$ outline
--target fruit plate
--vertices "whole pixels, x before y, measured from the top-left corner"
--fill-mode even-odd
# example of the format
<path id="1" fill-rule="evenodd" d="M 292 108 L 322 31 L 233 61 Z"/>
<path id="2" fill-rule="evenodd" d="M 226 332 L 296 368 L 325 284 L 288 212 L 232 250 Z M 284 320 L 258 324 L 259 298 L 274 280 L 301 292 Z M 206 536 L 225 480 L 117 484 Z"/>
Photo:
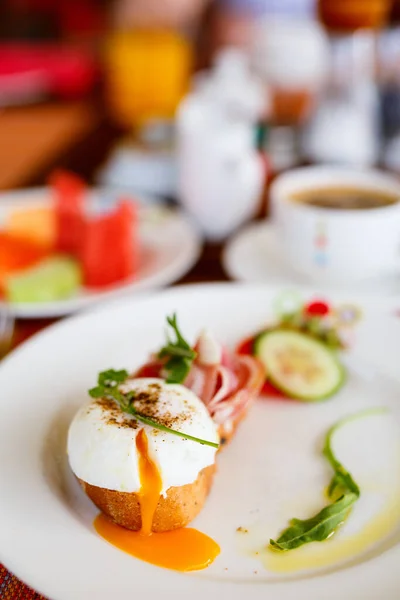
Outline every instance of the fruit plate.
<path id="1" fill-rule="evenodd" d="M 228 283 L 174 288 L 135 299 L 131 296 L 60 322 L 25 343 L 0 364 L 0 560 L 23 581 L 53 600 L 131 599 L 133 594 L 153 598 L 161 591 L 164 598 L 215 598 L 225 594 L 233 600 L 306 599 L 310 600 L 398 598 L 400 547 L 400 414 L 399 395 L 400 317 L 393 300 L 331 294 L 328 303 L 359 316 L 349 335 L 350 347 L 344 359 L 348 368 L 348 381 L 339 393 L 325 402 L 304 403 L 275 398 L 258 398 L 230 444 L 219 455 L 217 474 L 208 501 L 192 525 L 217 540 L 222 552 L 208 569 L 187 574 L 164 570 L 139 561 L 113 547 L 97 535 L 92 524 L 97 512 L 82 492 L 68 468 L 65 441 L 70 420 L 95 381 L 98 372 L 111 367 L 133 369 L 163 341 L 165 315 L 177 311 L 182 331 L 192 341 L 204 325 L 213 330 L 221 341 L 232 346 L 273 319 L 275 302 L 283 289 Z M 320 452 L 327 429 L 340 418 L 368 408 L 386 406 L 389 411 L 355 423 L 338 437 L 338 456 L 360 483 L 361 497 L 347 521 L 331 541 L 310 544 L 282 557 L 265 550 L 271 537 L 276 537 L 291 517 L 307 518 L 319 509 L 332 474 Z M 314 297 L 313 290 L 301 289 L 297 291 L 305 301 Z"/>
<path id="2" fill-rule="evenodd" d="M 80 288 L 76 294 L 67 299 L 52 302 L 22 303 L 14 303 L 0 302 L 0 307 L 6 305 L 18 318 L 35 318 L 56 317 L 72 313 L 85 308 L 97 302 L 111 299 L 128 294 L 134 294 L 165 286 L 177 281 L 189 271 L 198 259 L 201 249 L 201 237 L 192 223 L 181 211 L 153 205 L 139 199 L 139 220 L 140 254 L 138 271 L 134 278 L 100 290 Z M 48 188 L 36 188 L 21 191 L 9 192 L 0 194 L 0 228 L 7 215 L 14 210 L 19 209 L 49 206 L 51 200 Z M 106 204 L 120 195 L 118 190 L 94 189 L 89 200 Z"/>

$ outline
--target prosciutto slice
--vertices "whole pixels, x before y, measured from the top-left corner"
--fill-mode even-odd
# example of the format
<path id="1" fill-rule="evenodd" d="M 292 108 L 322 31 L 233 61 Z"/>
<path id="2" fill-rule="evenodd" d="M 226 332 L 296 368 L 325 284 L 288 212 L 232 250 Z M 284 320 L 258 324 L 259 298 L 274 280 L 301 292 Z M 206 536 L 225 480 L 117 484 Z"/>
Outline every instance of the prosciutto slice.
<path id="1" fill-rule="evenodd" d="M 206 342 L 200 337 L 194 348 L 198 354 L 192 365 L 184 385 L 198 396 L 206 406 L 211 416 L 219 428 L 222 441 L 226 440 L 231 434 L 236 426 L 260 392 L 265 380 L 265 373 L 263 365 L 253 356 L 232 354 L 220 345 L 220 352 L 212 345 L 218 343 L 212 341 L 208 332 Z M 135 377 L 163 377 L 164 361 L 154 357 L 136 372 Z M 218 358 L 218 362 L 213 362 L 210 357 Z M 204 349 L 208 350 L 205 356 Z"/>

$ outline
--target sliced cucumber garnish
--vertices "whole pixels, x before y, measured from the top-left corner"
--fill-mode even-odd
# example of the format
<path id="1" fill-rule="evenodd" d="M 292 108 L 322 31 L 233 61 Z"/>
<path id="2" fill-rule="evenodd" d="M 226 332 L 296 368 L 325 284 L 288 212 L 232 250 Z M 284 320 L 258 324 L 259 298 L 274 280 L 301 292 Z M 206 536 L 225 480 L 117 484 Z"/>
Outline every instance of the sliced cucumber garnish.
<path id="1" fill-rule="evenodd" d="M 307 334 L 287 329 L 277 329 L 263 332 L 255 339 L 254 350 L 255 354 L 264 364 L 271 382 L 280 390 L 290 397 L 305 401 L 317 401 L 330 397 L 341 388 L 345 379 L 345 371 L 334 352 L 322 342 Z"/>

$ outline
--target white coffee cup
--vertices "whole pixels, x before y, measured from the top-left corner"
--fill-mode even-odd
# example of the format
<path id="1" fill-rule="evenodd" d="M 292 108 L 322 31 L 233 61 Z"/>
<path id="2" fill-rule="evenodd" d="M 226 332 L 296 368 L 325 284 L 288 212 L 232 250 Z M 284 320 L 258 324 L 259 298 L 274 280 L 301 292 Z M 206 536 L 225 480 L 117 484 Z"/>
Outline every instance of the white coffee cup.
<path id="1" fill-rule="evenodd" d="M 277 177 L 271 187 L 271 207 L 273 220 L 276 225 L 279 243 L 284 257 L 290 266 L 314 282 L 329 283 L 347 283 L 394 274 L 400 271 L 400 180 L 385 173 L 374 170 L 356 170 L 337 167 L 317 166 L 297 169 Z M 393 195 L 399 199 L 395 203 L 369 208 L 360 208 L 350 209 L 317 207 L 294 199 L 297 194 L 315 190 L 332 188 L 365 191 Z"/>

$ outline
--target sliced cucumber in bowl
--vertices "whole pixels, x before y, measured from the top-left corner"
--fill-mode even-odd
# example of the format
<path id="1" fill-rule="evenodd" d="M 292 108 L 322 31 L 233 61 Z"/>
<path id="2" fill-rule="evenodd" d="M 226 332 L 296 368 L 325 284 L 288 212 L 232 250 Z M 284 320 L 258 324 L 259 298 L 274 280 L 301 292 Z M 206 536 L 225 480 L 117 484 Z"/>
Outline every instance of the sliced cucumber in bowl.
<path id="1" fill-rule="evenodd" d="M 294 330 L 281 328 L 269 330 L 259 334 L 254 343 L 254 353 L 265 366 L 270 381 L 281 391 L 289 397 L 304 401 L 313 402 L 328 398 L 335 394 L 342 386 L 345 380 L 346 373 L 335 352 L 322 342 L 311 335 Z"/>

